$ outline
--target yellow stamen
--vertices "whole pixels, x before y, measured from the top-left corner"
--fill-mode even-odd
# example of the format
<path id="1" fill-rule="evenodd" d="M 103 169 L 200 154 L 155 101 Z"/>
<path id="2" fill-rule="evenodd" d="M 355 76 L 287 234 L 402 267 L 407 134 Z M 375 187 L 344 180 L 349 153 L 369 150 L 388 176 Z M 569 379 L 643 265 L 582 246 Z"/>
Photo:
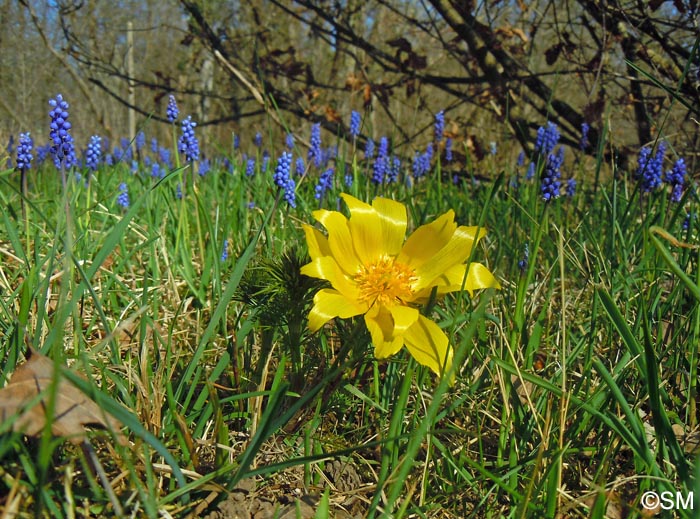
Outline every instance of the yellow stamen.
<path id="1" fill-rule="evenodd" d="M 401 302 L 405 299 L 410 300 L 413 293 L 411 286 L 417 280 L 413 269 L 395 261 L 393 257 L 383 256 L 372 264 L 363 268 L 361 272 L 356 275 L 354 279 L 360 291 L 359 300 L 371 306 L 376 303 L 388 306 Z"/>

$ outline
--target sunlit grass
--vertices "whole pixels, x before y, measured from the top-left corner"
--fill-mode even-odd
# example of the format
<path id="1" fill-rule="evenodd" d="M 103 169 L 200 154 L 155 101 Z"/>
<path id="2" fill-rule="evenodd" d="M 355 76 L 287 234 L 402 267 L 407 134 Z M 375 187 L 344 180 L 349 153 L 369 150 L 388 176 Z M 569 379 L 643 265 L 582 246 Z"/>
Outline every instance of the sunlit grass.
<path id="1" fill-rule="evenodd" d="M 153 179 L 144 166 L 136 174 L 124 163 L 99 168 L 88 184 L 69 175 L 65 192 L 52 165 L 30 173 L 23 217 L 18 173 L 2 171 L 0 242 L 0 350 L 4 377 L 13 372 L 28 344 L 88 374 L 87 391 L 100 387 L 98 403 L 123 422 L 131 447 L 112 445 L 107 434 L 95 434 L 93 441 L 125 515 L 196 517 L 214 509 L 238 483 L 254 475 L 260 489 L 284 484 L 304 495 L 330 490 L 331 504 L 358 495 L 351 506 L 360 515 L 450 517 L 555 517 L 557 513 L 603 518 L 615 506 L 634 516 L 642 511 L 637 499 L 645 490 L 694 490 L 694 434 L 697 428 L 697 345 L 699 340 L 697 218 L 684 230 L 686 212 L 697 212 L 697 194 L 689 188 L 680 204 L 668 202 L 669 190 L 641 194 L 632 172 L 623 172 L 593 188 L 604 159 L 579 156 L 566 162 L 564 177 L 576 175 L 578 193 L 544 203 L 537 178 L 525 180 L 526 168 L 505 155 L 472 162 L 455 180 L 445 158 L 422 179 L 377 186 L 371 182 L 371 162 L 341 147 L 333 187 L 320 202 L 313 196 L 320 171 L 310 167 L 297 179 L 297 209 L 288 207 L 274 183 L 275 149 L 266 170 L 261 171 L 259 150 L 256 173 L 248 177 L 242 151 L 229 152 L 230 169 L 218 161 L 201 179 L 185 164 L 173 167 L 163 179 Z M 308 261 L 302 223 L 313 224 L 311 212 L 320 206 L 337 211 L 340 191 L 368 202 L 379 194 L 407 205 L 410 231 L 453 208 L 458 223 L 489 229 L 473 256 L 495 274 L 503 288 L 470 298 L 465 291 L 428 304 L 430 314 L 449 338 L 458 372 L 453 388 L 403 352 L 388 360 L 377 361 L 362 318 L 336 322 L 312 334 L 305 323 L 318 283 L 298 271 Z M 0 447 L 3 505 L 28 517 L 110 516 L 116 510 L 82 452 L 50 438 L 28 439 L 4 430 Z M 328 476 L 335 460 L 352 466 L 357 478 L 349 488 Z M 129 185 L 130 208 L 116 204 L 121 182 Z M 176 192 L 184 177 L 188 183 L 181 199 Z"/>

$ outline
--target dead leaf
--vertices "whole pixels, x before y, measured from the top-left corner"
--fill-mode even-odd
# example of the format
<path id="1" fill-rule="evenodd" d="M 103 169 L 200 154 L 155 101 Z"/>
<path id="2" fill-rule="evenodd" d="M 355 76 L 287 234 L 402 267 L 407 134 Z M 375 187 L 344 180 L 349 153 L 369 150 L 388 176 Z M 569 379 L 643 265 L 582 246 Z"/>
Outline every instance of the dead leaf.
<path id="1" fill-rule="evenodd" d="M 685 453 L 690 454 L 697 454 L 700 450 L 700 431 L 697 429 L 687 432 L 684 426 L 675 422 L 672 427 L 675 436 Z"/>
<path id="2" fill-rule="evenodd" d="M 466 146 L 469 151 L 472 152 L 479 161 L 483 160 L 486 154 L 484 148 L 476 134 L 472 134 L 467 136 L 466 141 Z"/>
<path id="3" fill-rule="evenodd" d="M 497 35 L 509 38 L 517 37 L 524 43 L 528 43 L 528 37 L 522 29 L 514 27 L 509 25 L 507 25 L 496 28 L 495 32 Z"/>
<path id="4" fill-rule="evenodd" d="M 516 393 L 522 405 L 527 405 L 531 401 L 531 397 L 534 389 L 534 385 L 531 381 L 524 380 L 517 376 L 514 373 L 511 377 L 511 382 L 512 386 Z"/>
<path id="5" fill-rule="evenodd" d="M 55 407 L 51 416 L 47 417 L 46 411 L 49 404 L 49 390 L 54 379 L 54 361 L 30 348 L 27 361 L 16 369 L 10 378 L 8 385 L 0 390 L 0 421 L 4 422 L 19 413 L 12 425 L 13 430 L 31 436 L 40 436 L 49 418 L 52 432 L 56 436 L 65 437 L 74 444 L 80 444 L 85 436 L 85 426 L 90 425 L 113 431 L 121 445 L 126 444 L 126 438 L 120 433 L 121 423 L 113 417 L 107 414 L 81 391 L 67 380 L 60 378 L 57 384 L 55 399 Z"/>
<path id="6" fill-rule="evenodd" d="M 345 87 L 353 92 L 361 90 L 364 87 L 365 83 L 362 78 L 352 73 L 346 77 Z"/>
<path id="7" fill-rule="evenodd" d="M 364 86 L 363 93 L 364 107 L 366 108 L 370 105 L 371 101 L 372 94 L 372 90 L 371 85 L 367 84 Z"/>
<path id="8" fill-rule="evenodd" d="M 512 30 L 513 34 L 519 38 L 523 43 L 528 43 L 529 39 L 525 32 L 522 29 L 514 27 L 510 30 Z"/>
<path id="9" fill-rule="evenodd" d="M 326 104 L 325 109 L 325 115 L 327 122 L 341 123 L 342 119 L 339 113 L 332 107 Z"/>

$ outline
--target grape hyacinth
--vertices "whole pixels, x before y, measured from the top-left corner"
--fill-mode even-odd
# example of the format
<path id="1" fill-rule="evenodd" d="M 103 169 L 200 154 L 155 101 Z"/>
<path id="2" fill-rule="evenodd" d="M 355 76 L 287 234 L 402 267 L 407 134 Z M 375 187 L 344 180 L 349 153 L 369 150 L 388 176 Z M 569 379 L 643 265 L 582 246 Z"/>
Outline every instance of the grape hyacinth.
<path id="1" fill-rule="evenodd" d="M 536 167 L 534 163 L 535 162 L 530 162 L 526 173 L 526 180 L 531 180 L 534 178 Z"/>
<path id="2" fill-rule="evenodd" d="M 204 159 L 199 162 L 199 166 L 198 173 L 200 177 L 202 177 L 206 175 L 211 169 L 211 163 L 209 159 Z"/>
<path id="3" fill-rule="evenodd" d="M 227 172 L 232 174 L 234 171 L 234 165 L 228 157 L 223 157 L 222 162 L 222 164 L 224 168 Z"/>
<path id="4" fill-rule="evenodd" d="M 306 169 L 304 160 L 302 157 L 298 157 L 295 162 L 295 174 L 299 176 L 303 175 Z"/>
<path id="5" fill-rule="evenodd" d="M 695 213 L 691 212 L 687 212 L 686 215 L 682 224 L 682 229 L 686 231 L 690 228 L 692 222 L 695 218 Z"/>
<path id="6" fill-rule="evenodd" d="M 91 137 L 87 147 L 85 158 L 85 164 L 87 168 L 93 171 L 96 171 L 98 167 L 102 157 L 101 158 L 102 153 L 101 146 L 102 139 L 96 135 L 91 136 Z"/>
<path id="7" fill-rule="evenodd" d="M 429 150 L 423 153 L 416 152 L 413 159 L 412 168 L 413 177 L 417 179 L 425 175 L 429 172 L 430 168 L 430 158 L 431 154 L 429 154 Z"/>
<path id="8" fill-rule="evenodd" d="M 548 122 L 546 128 L 542 127 L 538 128 L 535 146 L 535 151 L 539 151 L 542 155 L 546 155 L 550 153 L 558 143 L 560 138 L 560 134 L 558 130 L 557 125 L 551 122 Z"/>
<path id="9" fill-rule="evenodd" d="M 121 137 L 120 139 L 120 143 L 119 144 L 124 153 L 124 159 L 128 158 L 130 160 L 132 156 L 131 154 L 127 157 L 126 158 L 126 154 L 131 152 L 131 142 L 129 138 L 125 137 Z"/>
<path id="10" fill-rule="evenodd" d="M 666 173 L 666 182 L 672 186 L 671 202 L 677 203 L 681 201 L 685 179 L 687 172 L 686 166 L 683 158 L 679 158 L 675 163 L 672 169 Z M 21 137 L 20 139 L 20 145 L 21 143 Z"/>
<path id="11" fill-rule="evenodd" d="M 50 143 L 42 146 L 38 146 L 36 149 L 37 157 L 37 164 L 39 165 L 43 164 L 50 153 L 51 145 Z"/>
<path id="12" fill-rule="evenodd" d="M 259 148 L 262 146 L 262 139 L 263 141 L 262 135 L 260 132 L 256 132 L 253 142 L 256 147 Z"/>
<path id="13" fill-rule="evenodd" d="M 590 129 L 590 125 L 584 121 L 581 126 L 581 138 L 579 142 L 579 146 L 580 150 L 584 151 L 589 145 L 588 134 Z"/>
<path id="14" fill-rule="evenodd" d="M 255 172 L 255 158 L 248 158 L 246 162 L 245 176 L 249 177 L 253 176 Z"/>
<path id="15" fill-rule="evenodd" d="M 334 172 L 335 172 L 333 167 L 329 167 L 328 169 L 323 172 L 319 178 L 318 184 L 316 185 L 314 197 L 318 200 L 322 200 L 322 199 L 326 192 L 332 188 Z"/>
<path id="16" fill-rule="evenodd" d="M 24 171 L 30 169 L 33 157 L 32 153 L 33 145 L 33 141 L 29 132 L 25 133 L 20 133 L 19 140 L 16 152 L 16 161 L 17 169 Z"/>
<path id="17" fill-rule="evenodd" d="M 114 154 L 119 161 L 129 161 L 133 160 L 133 154 L 132 149 L 129 143 L 128 139 L 122 139 L 122 148 L 115 148 Z"/>
<path id="18" fill-rule="evenodd" d="M 565 190 L 566 196 L 570 198 L 574 196 L 576 191 L 577 183 L 575 179 L 574 178 L 570 178 L 567 182 Z"/>
<path id="19" fill-rule="evenodd" d="M 548 202 L 559 197 L 561 189 L 561 173 L 560 169 L 563 163 L 564 155 L 564 148 L 560 146 L 556 154 L 552 153 L 548 156 L 542 176 L 541 183 L 541 188 L 542 196 L 545 202 Z"/>
<path id="20" fill-rule="evenodd" d="M 146 138 L 144 132 L 140 131 L 136 134 L 135 139 L 135 145 L 137 152 L 141 151 L 145 146 L 146 142 Z"/>
<path id="21" fill-rule="evenodd" d="M 221 262 L 225 262 L 226 261 L 228 257 L 228 253 L 229 243 L 228 239 L 224 239 L 222 247 Z"/>
<path id="22" fill-rule="evenodd" d="M 270 158 L 270 154 L 268 150 L 264 150 L 262 154 L 261 170 L 263 173 L 267 171 Z"/>
<path id="23" fill-rule="evenodd" d="M 69 168 L 77 164 L 77 160 L 74 147 L 73 139 L 70 133 L 71 128 L 71 124 L 68 120 L 69 115 L 68 111 L 69 105 L 63 98 L 61 94 L 58 94 L 55 99 L 50 99 L 49 104 L 52 108 L 48 114 L 51 118 L 50 129 L 50 136 L 53 142 L 50 151 L 53 157 L 56 169 Z"/>
<path id="24" fill-rule="evenodd" d="M 435 142 L 441 142 L 443 138 L 445 126 L 444 111 L 440 111 L 434 115 L 434 138 Z"/>
<path id="25" fill-rule="evenodd" d="M 445 158 L 446 162 L 450 162 L 453 160 L 453 156 L 452 151 L 453 141 L 451 137 L 447 137 L 445 140 Z"/>
<path id="26" fill-rule="evenodd" d="M 651 158 L 651 149 L 647 146 L 645 146 L 640 150 L 637 162 L 638 167 L 636 173 L 636 178 L 643 178 L 646 170 L 650 164 Z"/>
<path id="27" fill-rule="evenodd" d="M 128 192 L 128 186 L 124 183 L 119 184 L 119 194 L 117 198 L 117 204 L 123 208 L 128 209 L 130 205 L 130 200 Z"/>
<path id="28" fill-rule="evenodd" d="M 381 137 L 378 152 L 373 167 L 372 183 L 381 184 L 384 182 L 384 178 L 388 168 L 388 139 L 385 137 Z"/>
<path id="29" fill-rule="evenodd" d="M 323 165 L 328 164 L 329 161 L 338 157 L 338 147 L 336 146 L 331 146 L 326 148 L 325 148 L 323 152 Z"/>
<path id="30" fill-rule="evenodd" d="M 320 123 L 316 123 L 311 126 L 310 148 L 308 152 L 307 160 L 311 163 L 312 162 L 316 167 L 320 167 L 323 161 L 323 153 L 321 149 L 321 127 Z"/>
<path id="31" fill-rule="evenodd" d="M 425 160 L 427 160 L 428 165 L 427 169 L 429 169 L 429 164 L 432 160 L 434 154 L 434 150 L 433 143 L 429 142 L 426 147 L 426 150 L 424 154 L 425 158 Z"/>
<path id="32" fill-rule="evenodd" d="M 169 95 L 168 104 L 166 110 L 166 115 L 167 119 L 170 123 L 174 123 L 178 119 L 179 115 L 179 111 L 174 95 Z"/>
<path id="33" fill-rule="evenodd" d="M 178 151 L 184 154 L 186 161 L 197 161 L 199 158 L 199 142 L 195 135 L 194 130 L 196 123 L 192 121 L 191 115 L 182 121 L 182 134 L 178 142 Z"/>
<path id="34" fill-rule="evenodd" d="M 528 268 L 529 262 L 529 245 L 527 242 L 524 247 L 524 254 L 521 260 L 519 260 L 518 265 L 519 269 L 523 272 Z"/>
<path id="35" fill-rule="evenodd" d="M 286 148 L 291 151 L 294 147 L 295 142 L 294 141 L 294 137 L 292 133 L 291 132 L 286 134 L 285 141 Z"/>
<path id="36" fill-rule="evenodd" d="M 665 141 L 659 141 L 656 152 L 654 156 L 653 162 L 656 168 L 662 169 L 667 146 Z"/>
<path id="37" fill-rule="evenodd" d="M 166 173 L 165 169 L 161 167 L 159 163 L 154 161 L 151 167 L 151 174 L 152 178 L 159 179 L 164 177 Z"/>
<path id="38" fill-rule="evenodd" d="M 172 153 L 170 149 L 163 147 L 159 147 L 158 156 L 160 162 L 161 162 L 169 168 L 172 168 Z"/>
<path id="39" fill-rule="evenodd" d="M 361 114 L 354 110 L 351 113 L 350 123 L 349 130 L 351 136 L 355 139 L 359 136 L 360 132 L 361 122 Z"/>
<path id="40" fill-rule="evenodd" d="M 412 168 L 412 174 L 414 178 L 418 178 L 422 176 L 425 172 L 423 171 L 422 166 L 421 156 L 420 152 L 416 151 L 413 158 L 412 165 L 411 170 Z"/>
<path id="41" fill-rule="evenodd" d="M 398 179 L 401 167 L 401 161 L 397 156 L 392 156 L 385 180 L 388 183 L 393 183 L 398 181 Z"/>
<path id="42" fill-rule="evenodd" d="M 33 141 L 29 132 L 24 133 L 20 133 L 18 146 L 16 152 L 16 162 L 17 168 L 20 172 L 21 189 L 23 194 L 26 196 L 27 192 L 27 171 L 31 168 L 31 164 L 33 157 L 32 153 L 33 145 Z M 21 203 L 23 214 L 26 216 L 25 202 L 23 198 Z M 11 167 L 11 159 L 8 155 L 8 161 Z"/>
<path id="43" fill-rule="evenodd" d="M 656 154 L 652 157 L 650 148 L 646 146 L 641 149 L 638 159 L 638 167 L 636 175 L 641 181 L 642 192 L 646 193 L 654 191 L 662 185 L 662 175 L 663 161 L 666 147 L 664 143 L 660 142 L 658 146 Z"/>
<path id="44" fill-rule="evenodd" d="M 375 144 L 373 140 L 374 139 L 368 138 L 365 145 L 364 155 L 366 159 L 370 159 L 373 158 L 375 150 Z"/>
<path id="45" fill-rule="evenodd" d="M 290 170 L 292 159 L 292 154 L 287 151 L 283 152 L 278 161 L 273 178 L 275 184 L 284 191 L 284 198 L 291 207 L 296 207 L 295 196 L 295 182 L 290 176 Z"/>

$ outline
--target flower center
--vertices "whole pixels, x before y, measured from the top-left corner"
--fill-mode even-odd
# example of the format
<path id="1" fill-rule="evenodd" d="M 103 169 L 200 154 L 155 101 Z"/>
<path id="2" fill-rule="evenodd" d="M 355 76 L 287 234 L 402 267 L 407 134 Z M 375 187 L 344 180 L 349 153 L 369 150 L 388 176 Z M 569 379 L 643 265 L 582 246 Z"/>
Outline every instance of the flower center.
<path id="1" fill-rule="evenodd" d="M 414 271 L 410 268 L 393 260 L 395 258 L 383 256 L 373 263 L 365 267 L 355 276 L 354 281 L 358 285 L 360 292 L 359 300 L 371 306 L 376 303 L 389 306 L 399 303 L 413 295 L 411 287 L 416 278 Z"/>

